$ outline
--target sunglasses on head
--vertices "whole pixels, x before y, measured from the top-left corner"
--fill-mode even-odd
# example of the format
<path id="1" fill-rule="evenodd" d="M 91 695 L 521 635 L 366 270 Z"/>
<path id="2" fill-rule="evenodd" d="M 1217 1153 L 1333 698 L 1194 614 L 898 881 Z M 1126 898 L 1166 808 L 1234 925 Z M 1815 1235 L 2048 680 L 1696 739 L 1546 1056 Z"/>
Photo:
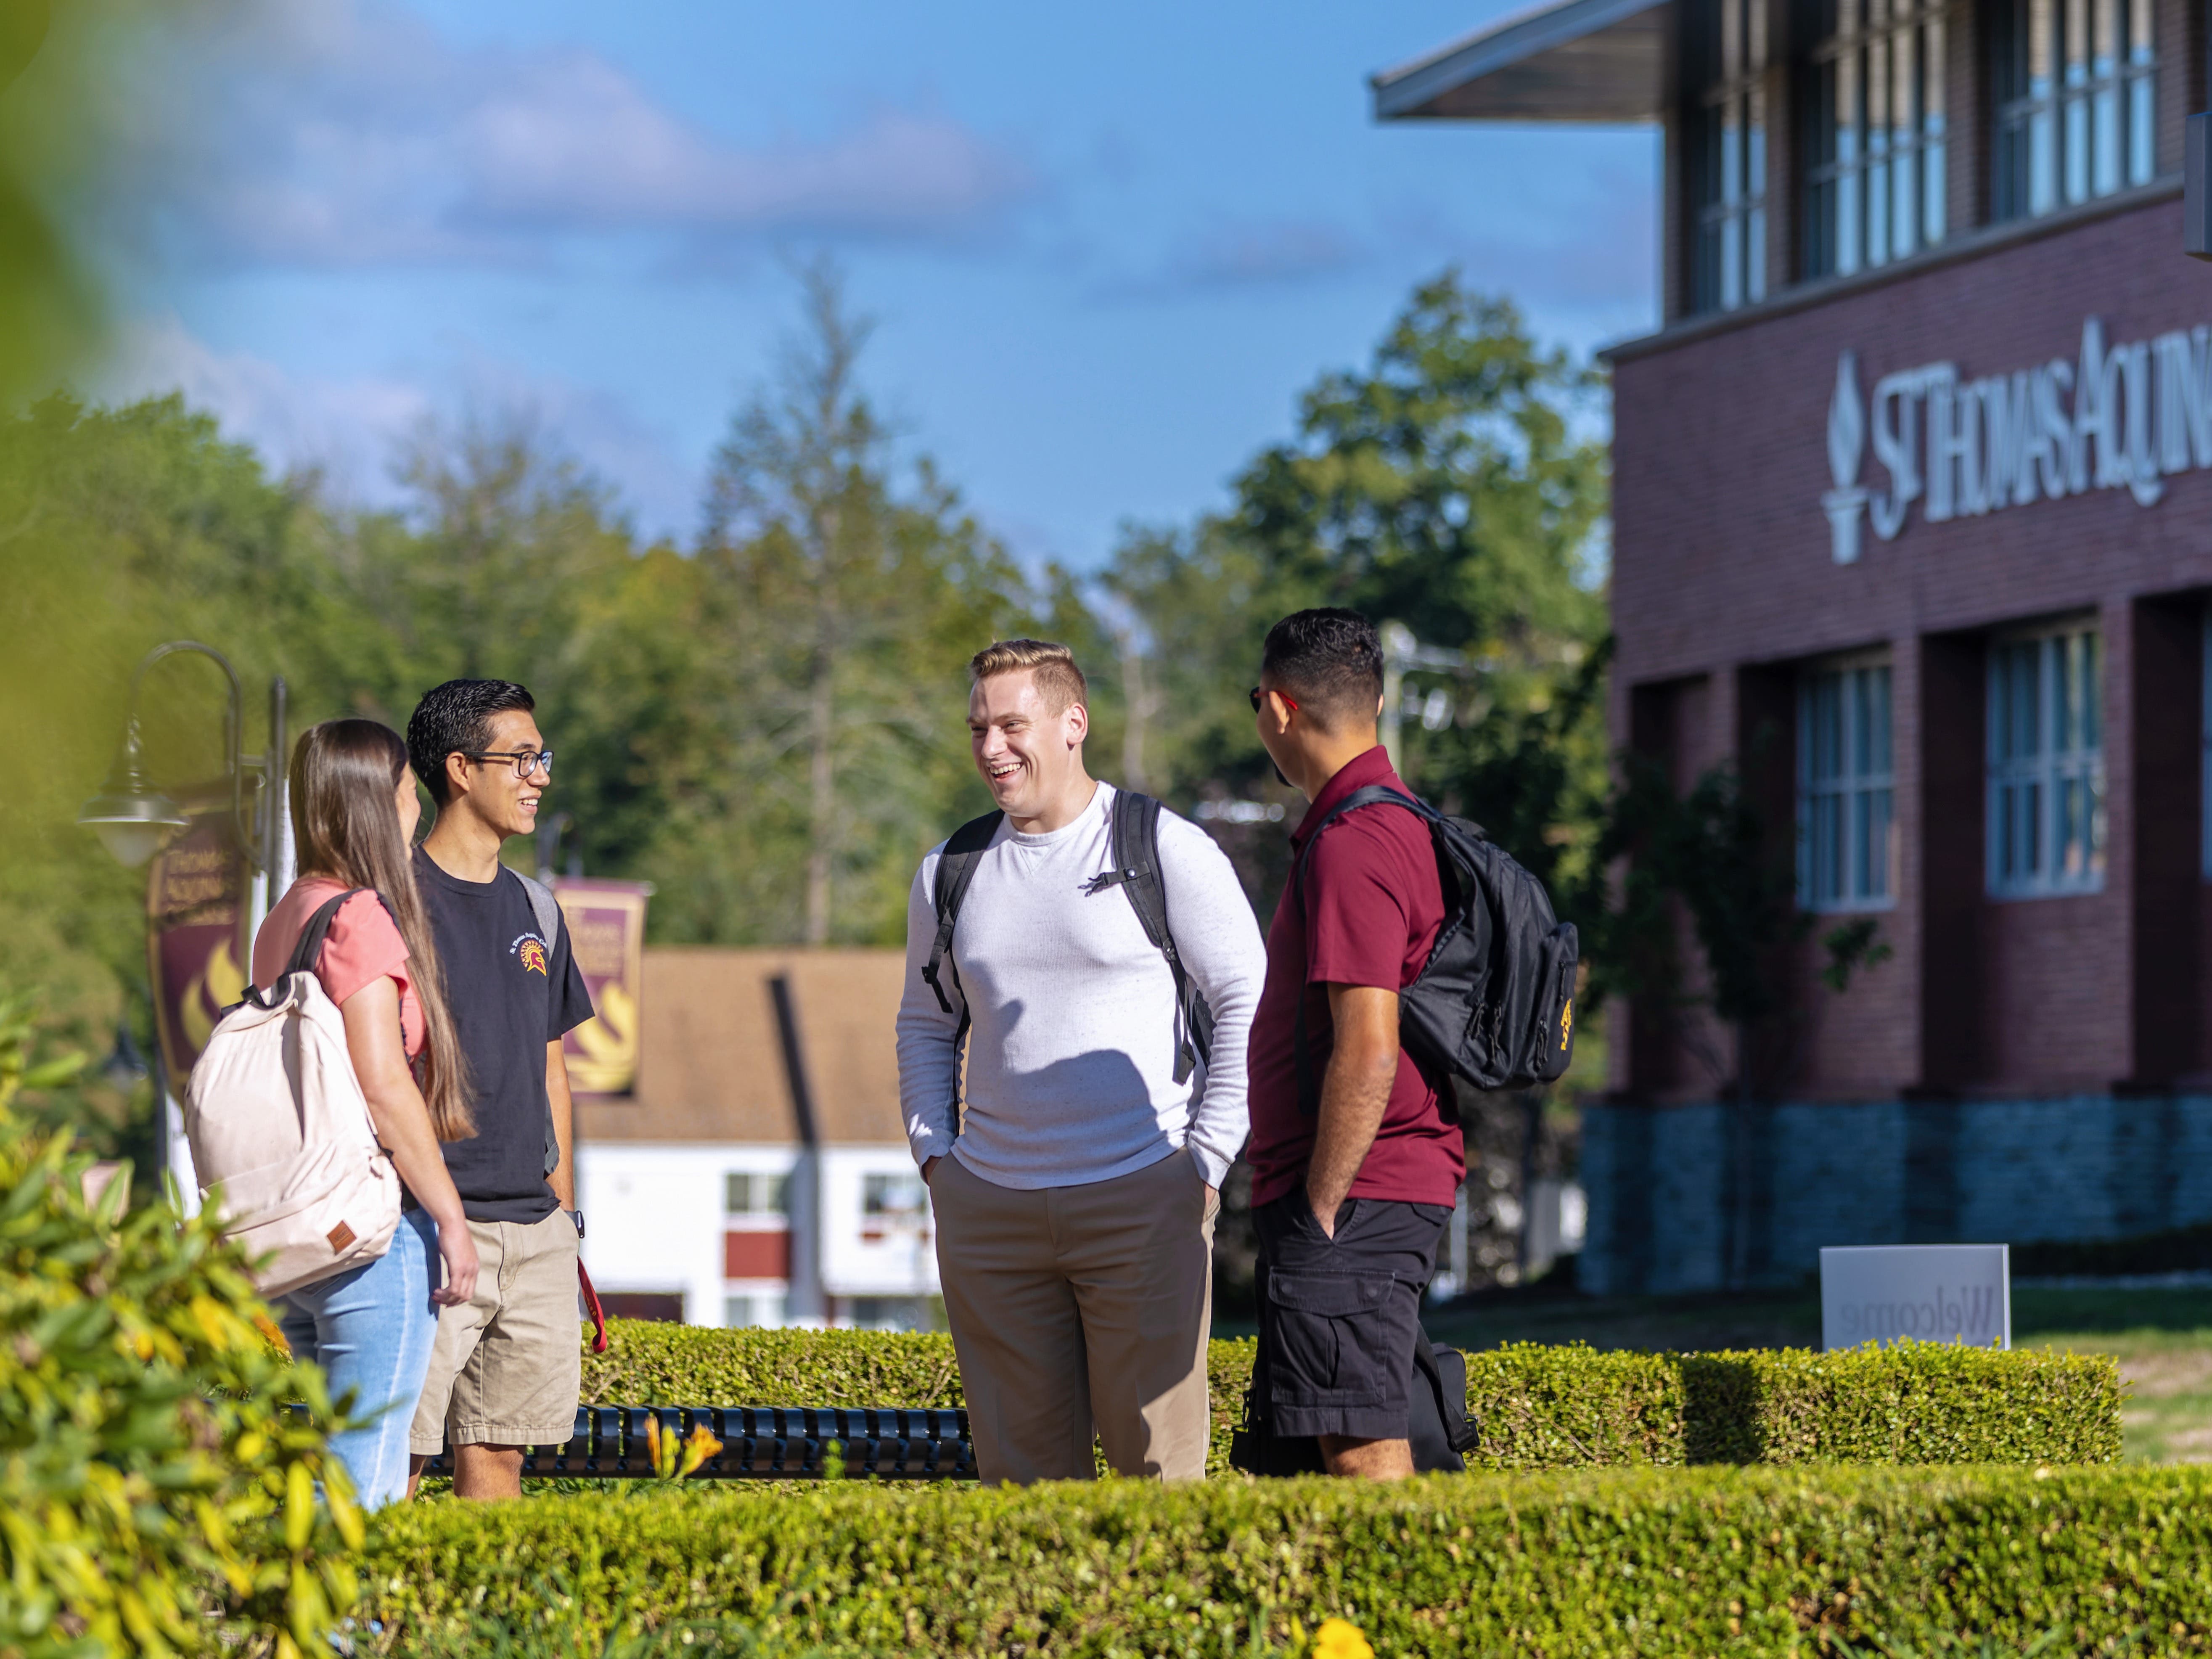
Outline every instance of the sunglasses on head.
<path id="1" fill-rule="evenodd" d="M 1248 696 L 1253 711 L 1256 713 L 1261 709 L 1264 699 L 1267 693 L 1262 687 L 1255 686 L 1249 690 Z M 1296 700 L 1277 690 L 1273 694 L 1279 697 L 1286 706 L 1293 711 L 1297 711 L 1299 706 Z"/>

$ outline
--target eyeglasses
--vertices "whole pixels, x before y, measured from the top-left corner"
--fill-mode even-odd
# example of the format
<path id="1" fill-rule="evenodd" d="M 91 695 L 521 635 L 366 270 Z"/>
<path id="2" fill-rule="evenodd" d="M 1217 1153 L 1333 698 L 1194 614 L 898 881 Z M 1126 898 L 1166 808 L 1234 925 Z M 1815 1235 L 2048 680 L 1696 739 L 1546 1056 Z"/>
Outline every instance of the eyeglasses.
<path id="1" fill-rule="evenodd" d="M 550 748 L 541 750 L 498 751 L 478 753 L 462 751 L 465 759 L 479 763 L 503 760 L 511 762 L 519 779 L 526 781 L 532 773 L 541 771 L 550 781 L 554 763 L 554 752 Z"/>
<path id="2" fill-rule="evenodd" d="M 1255 685 L 1248 692 L 1249 699 L 1253 711 L 1256 714 L 1261 708 L 1267 691 Z M 1279 697 L 1286 706 L 1293 711 L 1297 711 L 1299 706 L 1296 700 L 1278 690 L 1273 694 Z"/>

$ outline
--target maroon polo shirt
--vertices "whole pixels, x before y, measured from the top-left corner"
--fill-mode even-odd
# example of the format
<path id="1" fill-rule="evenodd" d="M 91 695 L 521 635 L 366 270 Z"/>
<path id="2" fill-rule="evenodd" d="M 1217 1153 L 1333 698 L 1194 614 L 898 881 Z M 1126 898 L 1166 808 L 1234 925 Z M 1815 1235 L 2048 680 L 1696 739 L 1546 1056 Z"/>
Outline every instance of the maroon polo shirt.
<path id="1" fill-rule="evenodd" d="M 1360 807 L 1334 820 L 1307 852 L 1308 830 L 1354 790 L 1377 784 L 1410 793 L 1379 745 L 1348 763 L 1322 787 L 1291 840 L 1298 874 L 1277 906 L 1268 934 L 1267 974 L 1248 1048 L 1251 1136 L 1246 1155 L 1254 1170 L 1253 1204 L 1269 1203 L 1302 1184 L 1318 1121 L 1300 1110 L 1293 1036 L 1299 996 L 1304 996 L 1309 1055 L 1317 1073 L 1325 1069 L 1334 1044 L 1326 987 L 1335 984 L 1402 990 L 1419 975 L 1443 921 L 1443 900 L 1433 842 L 1426 823 L 1408 810 L 1381 804 Z M 1464 1175 L 1464 1140 L 1459 1126 L 1443 1120 L 1436 1087 L 1403 1051 L 1382 1123 L 1351 1189 L 1351 1196 L 1451 1206 Z"/>

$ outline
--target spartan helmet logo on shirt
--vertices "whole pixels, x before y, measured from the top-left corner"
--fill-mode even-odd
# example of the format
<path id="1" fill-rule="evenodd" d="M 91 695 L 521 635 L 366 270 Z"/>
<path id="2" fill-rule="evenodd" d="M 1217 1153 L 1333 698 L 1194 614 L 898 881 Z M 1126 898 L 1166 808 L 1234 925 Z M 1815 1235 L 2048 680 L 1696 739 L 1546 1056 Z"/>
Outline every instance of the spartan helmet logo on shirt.
<path id="1" fill-rule="evenodd" d="M 542 976 L 548 975 L 546 945 L 536 934 L 524 934 L 518 939 L 513 949 L 526 970 L 536 971 Z"/>

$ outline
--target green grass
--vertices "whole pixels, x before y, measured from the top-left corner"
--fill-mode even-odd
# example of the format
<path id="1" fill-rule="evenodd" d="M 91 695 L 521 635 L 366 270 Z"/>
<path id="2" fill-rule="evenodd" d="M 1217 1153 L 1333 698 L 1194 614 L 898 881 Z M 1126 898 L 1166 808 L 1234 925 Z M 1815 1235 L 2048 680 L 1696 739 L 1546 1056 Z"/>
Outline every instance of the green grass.
<path id="1" fill-rule="evenodd" d="M 2127 1460 L 2154 1462 L 2212 1462 L 2212 1287 L 2117 1289 L 2016 1287 L 2012 1304 L 2015 1346 L 2116 1355 L 2130 1392 L 2124 1418 Z M 1810 1290 L 1725 1295 L 1601 1298 L 1546 1294 L 1535 1286 L 1431 1314 L 1425 1322 L 1434 1339 L 1477 1351 L 1516 1341 L 1587 1342 L 1598 1348 L 1687 1351 L 1819 1346 L 1820 1320 L 1818 1296 Z"/>

